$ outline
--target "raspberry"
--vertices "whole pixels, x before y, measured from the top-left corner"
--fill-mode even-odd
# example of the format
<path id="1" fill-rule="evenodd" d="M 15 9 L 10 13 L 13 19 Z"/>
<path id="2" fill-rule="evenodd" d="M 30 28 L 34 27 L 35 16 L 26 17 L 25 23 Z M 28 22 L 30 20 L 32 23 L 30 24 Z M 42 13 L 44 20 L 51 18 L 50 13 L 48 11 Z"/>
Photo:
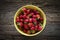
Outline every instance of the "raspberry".
<path id="1" fill-rule="evenodd" d="M 40 16 L 38 13 L 36 16 L 39 20 Z"/>
<path id="2" fill-rule="evenodd" d="M 27 14 L 31 13 L 30 12 L 29 8 L 27 11 Z"/>
<path id="3" fill-rule="evenodd" d="M 34 14 L 32 11 L 31 15 L 33 16 Z"/>
<path id="4" fill-rule="evenodd" d="M 38 29 L 38 25 L 36 25 L 35 28 L 36 31 Z"/>
<path id="5" fill-rule="evenodd" d="M 23 19 L 18 20 L 21 22 L 23 22 Z"/>
<path id="6" fill-rule="evenodd" d="M 43 21 L 43 18 L 40 18 L 40 21 Z"/>
<path id="7" fill-rule="evenodd" d="M 31 21 L 36 22 L 36 19 L 34 18 L 31 19 L 33 20 Z"/>
<path id="8" fill-rule="evenodd" d="M 28 29 L 28 25 L 24 24 L 24 28 L 27 29 Z"/>
<path id="9" fill-rule="evenodd" d="M 20 21 L 18 16 L 16 19 L 16 22 L 19 22 Z"/>
<path id="10" fill-rule="evenodd" d="M 38 28 L 38 31 L 42 30 L 42 27 L 40 25 Z"/>
<path id="11" fill-rule="evenodd" d="M 32 23 L 32 18 L 31 19 L 30 17 L 29 22 Z"/>
<path id="12" fill-rule="evenodd" d="M 21 21 L 20 24 L 21 28 L 23 25 L 23 23 Z"/>
<path id="13" fill-rule="evenodd" d="M 36 18 L 36 15 L 33 15 L 33 18 Z"/>
<path id="14" fill-rule="evenodd" d="M 27 9 L 25 8 L 21 9 L 26 13 L 27 13 Z"/>
<path id="15" fill-rule="evenodd" d="M 18 16 L 21 18 L 23 18 L 23 15 Z"/>
<path id="16" fill-rule="evenodd" d="M 26 33 L 27 33 L 27 30 L 24 29 L 23 31 Z"/>
<path id="17" fill-rule="evenodd" d="M 28 22 L 30 20 L 26 19 L 25 20 L 24 22 Z"/>
<path id="18" fill-rule="evenodd" d="M 29 23 L 28 26 L 31 27 L 35 25 L 33 23 Z"/>
<path id="19" fill-rule="evenodd" d="M 23 15 L 24 20 L 26 18 L 28 17 L 25 15 Z"/>
<path id="20" fill-rule="evenodd" d="M 36 27 L 31 27 L 31 30 L 34 30 L 35 28 Z"/>

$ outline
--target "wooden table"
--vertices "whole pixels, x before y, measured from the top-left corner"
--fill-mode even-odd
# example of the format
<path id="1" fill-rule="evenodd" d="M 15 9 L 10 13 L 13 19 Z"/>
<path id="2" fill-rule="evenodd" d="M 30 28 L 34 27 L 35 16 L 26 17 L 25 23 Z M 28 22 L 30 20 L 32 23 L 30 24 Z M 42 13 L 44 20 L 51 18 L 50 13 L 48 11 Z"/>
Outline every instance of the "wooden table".
<path id="1" fill-rule="evenodd" d="M 0 0 L 0 39 L 3 40 L 59 40 L 60 38 L 60 3 L 59 5 L 60 1 L 58 0 L 6 0 L 4 1 Z M 39 7 L 45 12 L 47 19 L 47 23 L 45 29 L 42 31 L 44 32 L 42 32 L 38 35 L 34 37 L 27 37 L 22 35 L 18 33 L 14 26 L 13 20 L 14 18 L 14 16 L 17 10 L 21 7 L 25 5 L 29 4 L 27 5 L 31 4 L 35 5 Z"/>

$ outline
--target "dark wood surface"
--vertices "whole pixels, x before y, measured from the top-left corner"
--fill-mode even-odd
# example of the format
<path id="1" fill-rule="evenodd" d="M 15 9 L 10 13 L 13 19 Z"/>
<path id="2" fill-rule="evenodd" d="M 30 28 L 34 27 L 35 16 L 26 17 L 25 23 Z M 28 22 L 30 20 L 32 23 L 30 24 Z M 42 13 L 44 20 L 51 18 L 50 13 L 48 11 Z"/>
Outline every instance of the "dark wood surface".
<path id="1" fill-rule="evenodd" d="M 58 0 L 3 0 L 5 1 L 0 0 L 0 39 L 3 40 L 59 40 L 60 38 L 60 3 L 59 5 L 60 1 Z M 18 33 L 14 26 L 13 20 L 14 18 L 14 16 L 17 10 L 21 7 L 25 5 L 29 4 L 27 5 L 31 4 L 35 5 L 39 7 L 45 12 L 47 19 L 47 21 L 45 29 L 38 35 L 34 37 L 27 37 L 22 35 Z"/>

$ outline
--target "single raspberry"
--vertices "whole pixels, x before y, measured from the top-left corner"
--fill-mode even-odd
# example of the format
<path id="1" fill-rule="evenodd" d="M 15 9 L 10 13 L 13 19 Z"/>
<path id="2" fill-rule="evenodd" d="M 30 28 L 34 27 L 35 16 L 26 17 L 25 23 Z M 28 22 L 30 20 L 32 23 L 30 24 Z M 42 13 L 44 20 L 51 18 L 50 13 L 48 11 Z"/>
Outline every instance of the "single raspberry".
<path id="1" fill-rule="evenodd" d="M 31 21 L 36 22 L 36 19 L 34 18 L 31 19 L 33 20 Z"/>
<path id="2" fill-rule="evenodd" d="M 28 22 L 30 20 L 26 19 L 25 18 L 24 22 Z"/>
<path id="3" fill-rule="evenodd" d="M 16 22 L 19 22 L 20 20 L 18 16 L 16 19 Z"/>
<path id="4" fill-rule="evenodd" d="M 21 18 L 23 18 L 23 15 L 18 16 Z"/>
<path id="5" fill-rule="evenodd" d="M 23 23 L 21 21 L 20 24 L 21 28 L 23 25 Z"/>
<path id="6" fill-rule="evenodd" d="M 33 16 L 34 14 L 32 11 L 31 15 Z"/>
<path id="7" fill-rule="evenodd" d="M 29 28 L 27 24 L 24 24 L 24 28 L 26 29 L 30 29 Z"/>
<path id="8" fill-rule="evenodd" d="M 36 16 L 38 20 L 40 17 L 40 15 L 38 14 Z"/>
<path id="9" fill-rule="evenodd" d="M 27 30 L 24 29 L 23 31 L 26 33 L 27 33 Z"/>
<path id="10" fill-rule="evenodd" d="M 24 20 L 26 18 L 28 17 L 25 15 L 23 15 Z"/>
<path id="11" fill-rule="evenodd" d="M 33 15 L 33 18 L 36 18 L 36 15 Z"/>
<path id="12" fill-rule="evenodd" d="M 21 22 L 23 22 L 23 19 L 18 20 Z"/>
<path id="13" fill-rule="evenodd" d="M 35 25 L 33 23 L 29 23 L 28 25 L 29 27 L 33 27 Z"/>
<path id="14" fill-rule="evenodd" d="M 29 8 L 27 11 L 27 14 L 31 13 L 30 12 Z"/>
<path id="15" fill-rule="evenodd" d="M 31 30 L 35 30 L 35 27 L 31 27 Z"/>
<path id="16" fill-rule="evenodd" d="M 43 21 L 43 19 L 44 18 L 40 17 L 40 21 Z"/>
<path id="17" fill-rule="evenodd" d="M 27 13 L 27 9 L 26 8 L 22 8 L 22 10 L 26 13 Z"/>
<path id="18" fill-rule="evenodd" d="M 40 25 L 38 28 L 38 31 L 42 30 L 42 27 Z"/>
<path id="19" fill-rule="evenodd" d="M 29 22 L 32 23 L 32 18 L 31 19 L 30 17 Z"/>

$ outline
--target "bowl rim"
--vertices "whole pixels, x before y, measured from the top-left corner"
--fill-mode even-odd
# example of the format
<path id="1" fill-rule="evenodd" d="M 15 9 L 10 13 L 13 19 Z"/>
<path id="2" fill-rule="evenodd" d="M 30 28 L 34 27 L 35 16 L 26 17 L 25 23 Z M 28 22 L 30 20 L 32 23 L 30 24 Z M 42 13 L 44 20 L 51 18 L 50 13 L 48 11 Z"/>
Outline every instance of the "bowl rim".
<path id="1" fill-rule="evenodd" d="M 17 31 L 21 34 L 27 36 L 34 36 L 38 34 L 43 31 L 44 27 L 45 29 L 46 21 L 46 16 L 42 9 L 34 5 L 27 5 L 23 6 L 17 10 L 17 11 L 14 16 L 14 25 Z M 30 35 L 25 33 L 18 29 L 17 25 L 16 24 L 16 20 L 17 14 L 23 7 L 27 7 L 28 6 L 35 7 L 37 9 L 42 13 L 44 21 L 43 22 L 43 29 L 40 31 L 34 34 L 32 34 Z"/>

